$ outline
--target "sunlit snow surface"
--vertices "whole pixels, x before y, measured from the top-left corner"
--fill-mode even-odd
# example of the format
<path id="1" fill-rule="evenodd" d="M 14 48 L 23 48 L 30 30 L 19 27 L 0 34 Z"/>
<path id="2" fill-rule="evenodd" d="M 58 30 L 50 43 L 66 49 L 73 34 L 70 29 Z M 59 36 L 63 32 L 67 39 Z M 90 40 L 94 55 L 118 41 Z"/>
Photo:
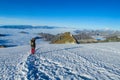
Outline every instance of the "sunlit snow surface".
<path id="1" fill-rule="evenodd" d="M 105 43 L 85 44 L 63 44 L 59 45 L 55 44 L 44 44 L 40 45 L 38 44 L 36 49 L 36 53 L 33 55 L 30 54 L 30 49 L 29 45 L 17 47 L 15 47 L 0 49 L 0 80 L 120 80 L 120 44 L 119 42 L 116 42 L 112 43 Z"/>

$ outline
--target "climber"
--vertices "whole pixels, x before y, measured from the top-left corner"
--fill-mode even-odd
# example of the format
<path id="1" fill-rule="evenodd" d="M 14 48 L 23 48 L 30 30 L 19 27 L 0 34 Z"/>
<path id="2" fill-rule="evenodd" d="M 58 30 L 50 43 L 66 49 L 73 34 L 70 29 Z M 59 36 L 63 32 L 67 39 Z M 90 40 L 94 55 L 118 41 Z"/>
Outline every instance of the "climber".
<path id="1" fill-rule="evenodd" d="M 35 38 L 32 38 L 31 41 L 30 45 L 31 43 L 31 54 L 34 54 L 35 52 L 36 45 L 35 40 Z"/>

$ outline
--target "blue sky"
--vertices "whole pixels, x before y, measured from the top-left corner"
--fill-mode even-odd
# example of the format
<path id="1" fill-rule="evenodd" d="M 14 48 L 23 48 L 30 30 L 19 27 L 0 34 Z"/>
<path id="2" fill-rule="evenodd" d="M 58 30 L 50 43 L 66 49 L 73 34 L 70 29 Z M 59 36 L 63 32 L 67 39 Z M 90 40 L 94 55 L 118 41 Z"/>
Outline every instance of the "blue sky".
<path id="1" fill-rule="evenodd" d="M 120 29 L 120 0 L 0 0 L 0 24 L 2 25 L 6 25 L 10 24 L 14 25 L 18 24 L 37 25 L 43 25 L 54 26 L 79 28 L 82 29 Z"/>

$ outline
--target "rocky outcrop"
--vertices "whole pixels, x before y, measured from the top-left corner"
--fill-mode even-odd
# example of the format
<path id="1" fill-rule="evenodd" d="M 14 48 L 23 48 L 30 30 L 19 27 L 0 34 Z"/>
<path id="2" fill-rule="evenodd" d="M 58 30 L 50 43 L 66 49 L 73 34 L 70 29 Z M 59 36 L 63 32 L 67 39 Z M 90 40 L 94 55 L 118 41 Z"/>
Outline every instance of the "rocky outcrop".
<path id="1" fill-rule="evenodd" d="M 105 42 L 120 42 L 120 40 L 119 36 L 109 36 L 108 38 L 107 36 Z"/>
<path id="2" fill-rule="evenodd" d="M 73 35 L 77 42 L 78 43 L 96 43 L 98 41 L 94 39 L 88 34 L 82 33 L 81 34 L 75 35 Z"/>
<path id="3" fill-rule="evenodd" d="M 51 43 L 54 44 L 73 44 L 77 43 L 73 36 L 69 33 L 71 32 L 65 32 L 65 33 L 57 35 L 54 39 L 52 39 Z"/>
<path id="4" fill-rule="evenodd" d="M 0 48 L 5 48 L 5 46 L 0 45 Z"/>

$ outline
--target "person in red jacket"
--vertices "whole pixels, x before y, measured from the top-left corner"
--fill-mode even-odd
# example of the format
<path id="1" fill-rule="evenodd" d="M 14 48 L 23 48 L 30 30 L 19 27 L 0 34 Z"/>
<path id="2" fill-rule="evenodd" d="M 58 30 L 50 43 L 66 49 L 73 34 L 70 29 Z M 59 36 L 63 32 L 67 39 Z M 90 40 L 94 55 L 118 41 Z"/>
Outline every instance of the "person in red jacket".
<path id="1" fill-rule="evenodd" d="M 32 38 L 31 41 L 31 54 L 34 54 L 35 52 L 36 45 L 35 40 L 35 38 Z"/>

